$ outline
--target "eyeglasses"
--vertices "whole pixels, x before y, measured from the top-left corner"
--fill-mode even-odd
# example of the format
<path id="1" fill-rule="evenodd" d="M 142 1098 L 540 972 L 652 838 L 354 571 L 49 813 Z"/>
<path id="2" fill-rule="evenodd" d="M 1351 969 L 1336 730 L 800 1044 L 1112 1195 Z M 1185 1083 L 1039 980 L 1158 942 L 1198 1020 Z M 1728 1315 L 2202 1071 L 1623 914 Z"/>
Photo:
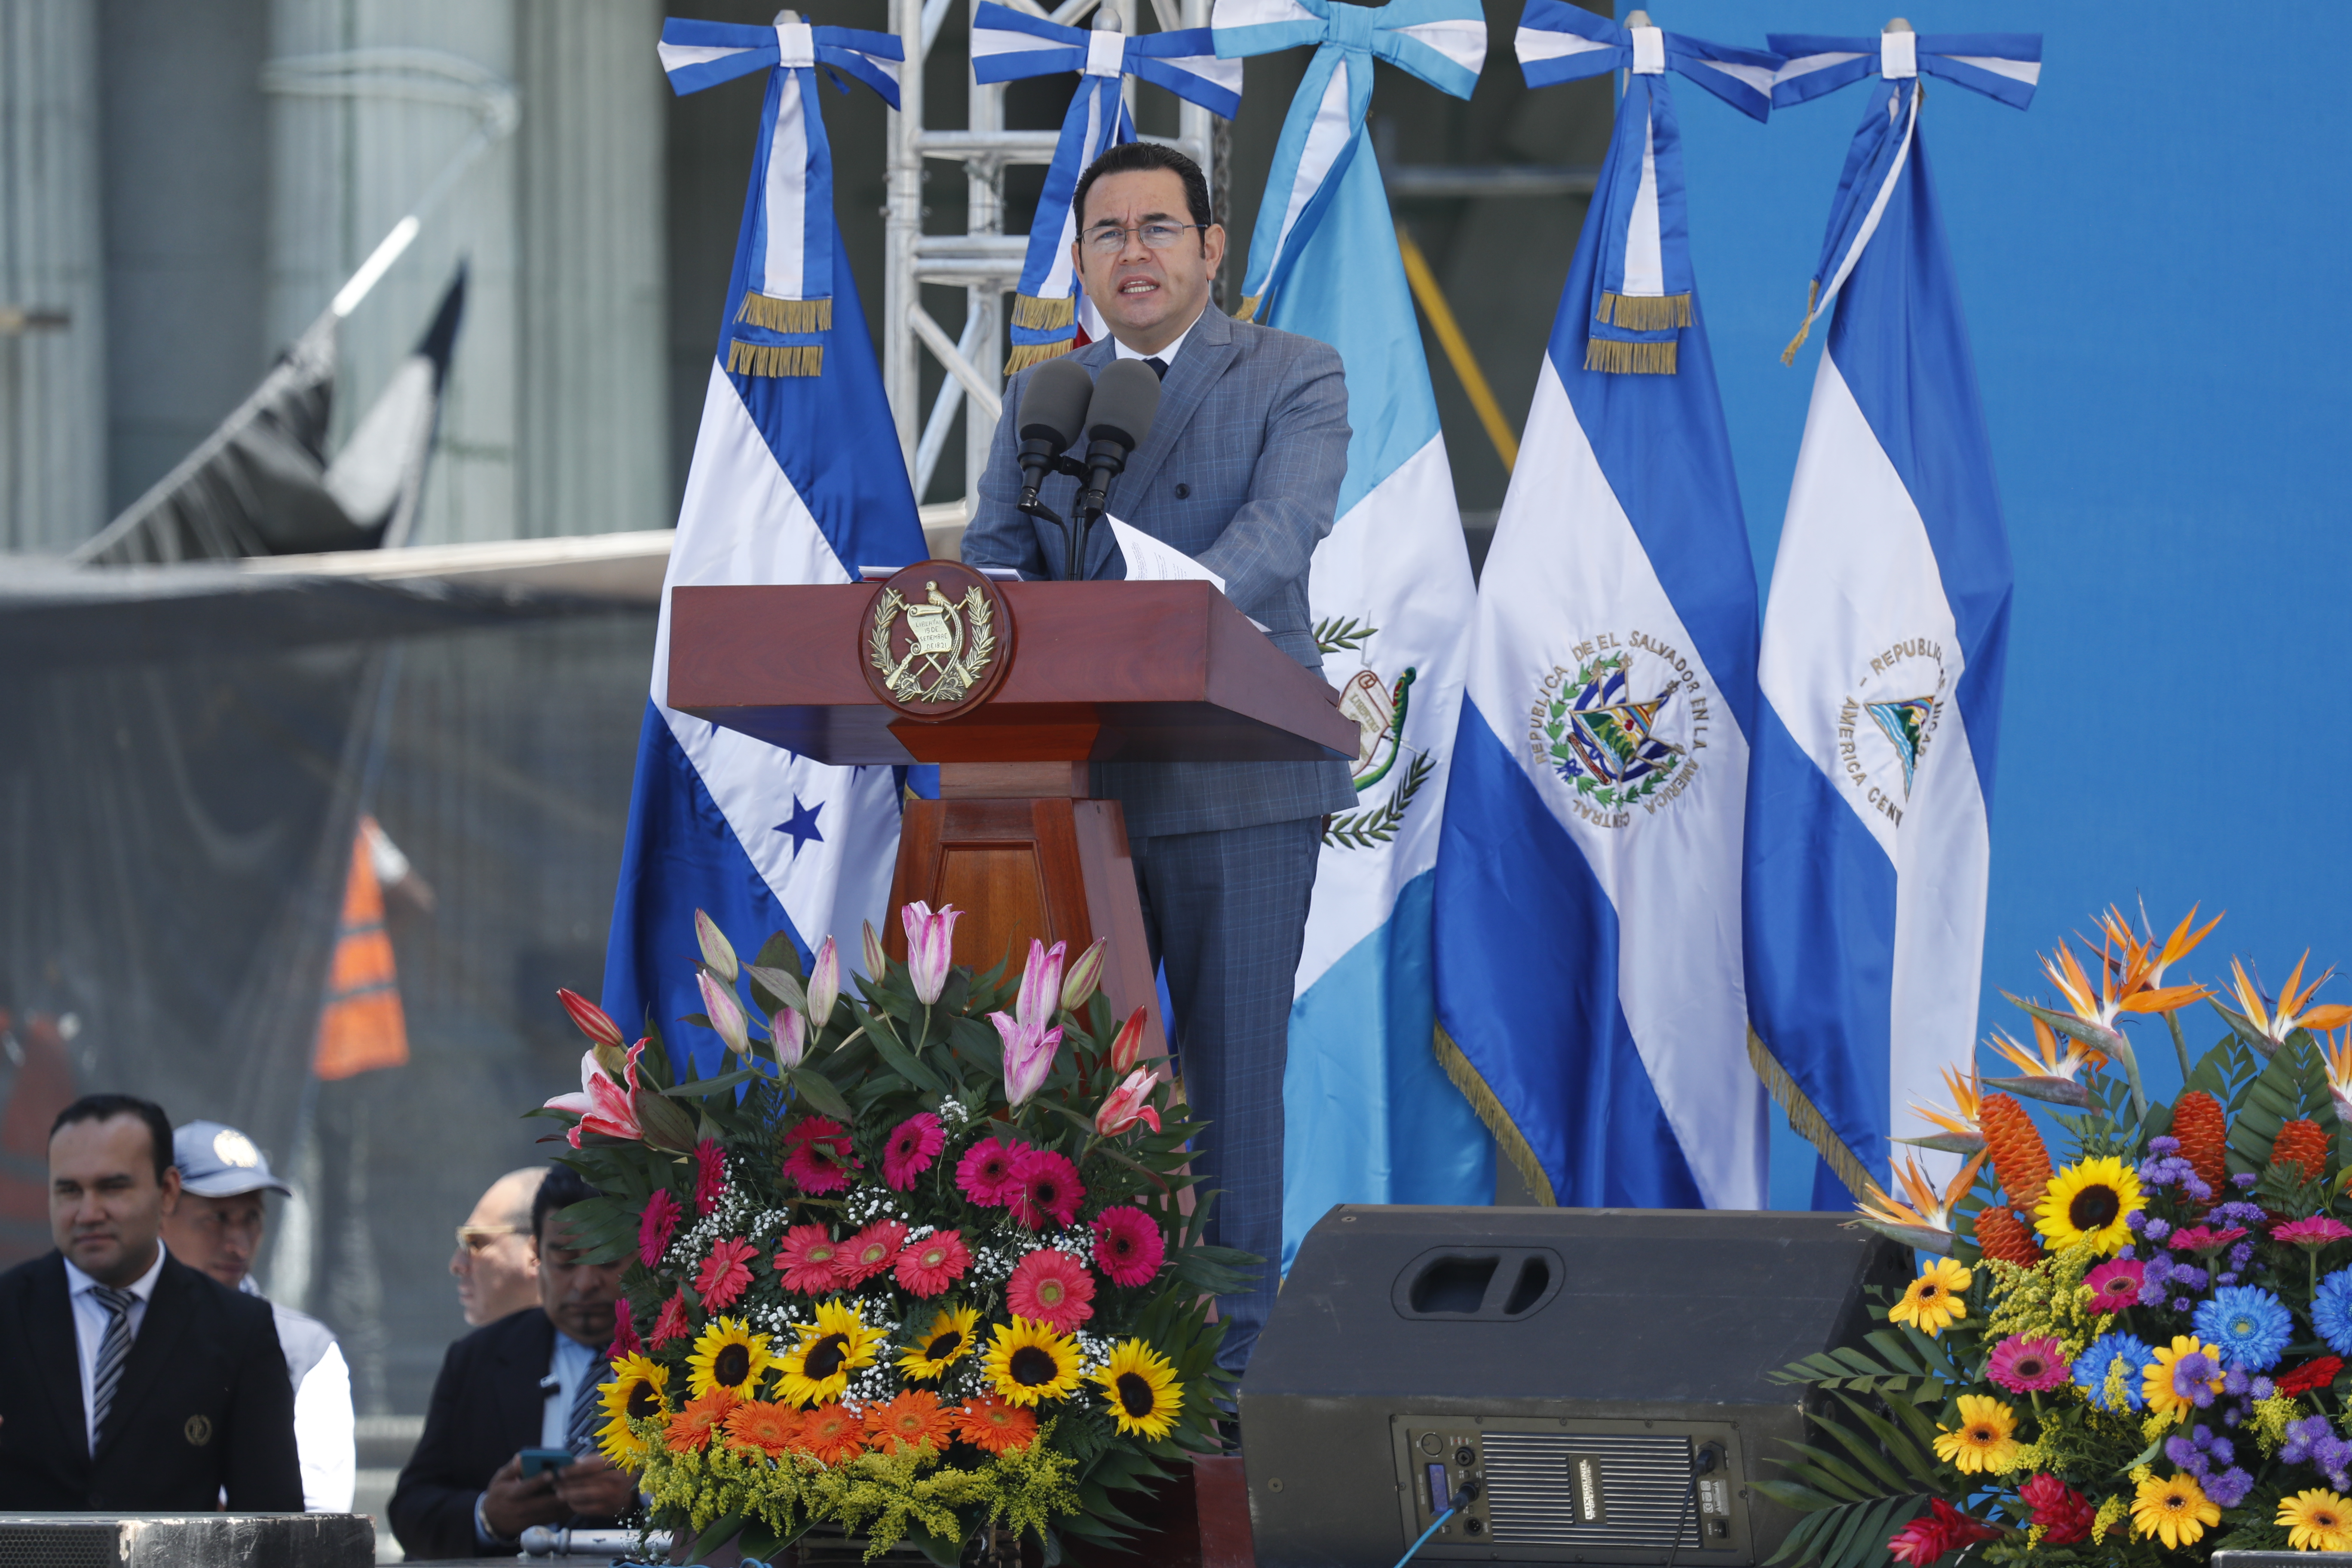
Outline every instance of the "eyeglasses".
<path id="1" fill-rule="evenodd" d="M 1193 229 L 1206 229 L 1206 225 L 1182 225 L 1162 221 L 1153 221 L 1131 227 L 1105 224 L 1087 230 L 1084 241 L 1090 251 L 1100 257 L 1115 256 L 1126 248 L 1128 235 L 1137 235 L 1147 248 L 1157 251 L 1172 247 L 1183 234 Z"/>
<path id="2" fill-rule="evenodd" d="M 475 1253 L 480 1253 L 500 1237 L 522 1234 L 523 1227 L 516 1226 L 477 1226 L 462 1225 L 456 1227 L 456 1237 L 459 1245 Z"/>

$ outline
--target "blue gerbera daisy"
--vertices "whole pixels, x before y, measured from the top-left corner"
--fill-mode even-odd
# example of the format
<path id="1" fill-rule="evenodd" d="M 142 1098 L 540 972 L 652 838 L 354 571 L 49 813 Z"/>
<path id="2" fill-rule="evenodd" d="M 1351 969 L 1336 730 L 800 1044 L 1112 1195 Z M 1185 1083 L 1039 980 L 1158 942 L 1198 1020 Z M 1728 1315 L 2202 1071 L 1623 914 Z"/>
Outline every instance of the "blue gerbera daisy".
<path id="1" fill-rule="evenodd" d="M 2073 1381 L 2084 1391 L 2089 1402 L 2097 1408 L 2114 1410 L 2107 1397 L 2107 1387 L 2115 1363 L 2122 1361 L 2122 1390 L 2126 1407 L 2134 1412 L 2143 1409 L 2142 1372 L 2155 1361 L 2155 1352 L 2144 1341 L 2128 1333 L 2112 1332 L 2097 1339 L 2074 1362 Z"/>
<path id="2" fill-rule="evenodd" d="M 2252 1372 L 2266 1371 L 2276 1363 L 2293 1336 L 2292 1315 L 2273 1294 L 2253 1286 L 2225 1287 L 2199 1307 L 2194 1320 L 2197 1331 L 2220 1350 L 2225 1365 Z"/>
<path id="3" fill-rule="evenodd" d="M 2314 1328 L 2338 1355 L 2352 1355 L 2352 1269 L 2341 1269 L 2323 1279 L 2312 1302 L 2311 1314 Z"/>

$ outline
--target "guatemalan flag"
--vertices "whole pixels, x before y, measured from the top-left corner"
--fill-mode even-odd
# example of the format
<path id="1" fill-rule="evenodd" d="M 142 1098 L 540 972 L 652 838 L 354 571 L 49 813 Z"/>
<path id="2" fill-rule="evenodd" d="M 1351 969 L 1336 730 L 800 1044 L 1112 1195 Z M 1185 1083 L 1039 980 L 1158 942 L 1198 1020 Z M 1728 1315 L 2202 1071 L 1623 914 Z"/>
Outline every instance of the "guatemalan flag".
<path id="1" fill-rule="evenodd" d="M 1746 1060 L 1740 941 L 1740 849 L 1755 694 L 1756 584 L 1712 363 L 1690 268 L 1679 122 L 1666 72 L 1679 73 L 1760 121 L 1768 115 L 1774 58 L 1643 26 L 1628 28 L 1557 0 L 1529 0 L 1517 52 L 1531 88 L 1628 68 L 1610 147 L 1575 254 L 1483 578 L 1436 881 L 1439 1001 L 1449 1061 L 1539 1197 L 1570 1206 L 1762 1207 L 1768 1153 L 1764 1096 Z"/>
<path id="2" fill-rule="evenodd" d="M 816 65 L 866 84 L 896 107 L 899 39 L 888 35 L 802 24 L 754 26 L 668 20 L 659 50 L 675 92 L 688 93 L 758 70 L 767 74 L 757 148 L 718 345 L 666 581 L 604 974 L 603 1005 L 625 1026 L 649 1017 L 681 1054 L 689 1043 L 673 1022 L 704 1008 L 695 988 L 693 910 L 704 908 L 738 943 L 787 930 L 803 949 L 884 914 L 899 826 L 898 787 L 892 769 L 826 767 L 666 706 L 671 588 L 681 584 L 850 583 L 863 564 L 905 565 L 928 553 L 853 277 L 840 249 Z M 716 1036 L 698 1032 L 714 1056 L 723 1048 Z"/>
<path id="3" fill-rule="evenodd" d="M 1974 1054 L 1989 861 L 1988 813 L 1993 781 L 2012 571 L 1967 334 L 1918 127 L 1924 72 L 2025 108 L 2039 78 L 2039 37 L 1896 34 L 1875 37 L 1772 37 L 1784 56 L 1775 102 L 1795 104 L 1856 80 L 1871 83 L 1864 119 L 1842 173 L 1806 322 L 1832 309 L 1775 565 L 1760 655 L 1761 709 L 1751 779 L 1747 880 L 1748 995 L 1758 1067 L 1796 1123 L 1832 1162 L 1816 1176 L 1815 1206 L 1846 1208 L 1855 1180 L 1888 1184 L 1890 1125 L 1909 1103 L 1932 1103 L 1941 1067 Z"/>
<path id="4" fill-rule="evenodd" d="M 1359 806 L 1335 819 L 1322 848 L 1291 1018 L 1286 1080 L 1285 1266 L 1306 1232 L 1336 1203 L 1479 1205 L 1492 1198 L 1492 1149 L 1465 1099 L 1448 1083 L 1433 1053 L 1432 881 L 1462 677 L 1461 636 L 1475 604 L 1473 582 L 1433 394 L 1381 176 L 1364 126 L 1377 58 L 1467 99 L 1486 54 L 1486 26 L 1475 0 L 1394 0 L 1376 9 L 1331 0 L 1219 0 L 1213 18 L 1219 55 L 1231 58 L 1303 45 L 1316 48 L 1284 125 L 1251 244 L 1241 316 L 1332 344 L 1344 359 L 1352 435 L 1335 526 L 1313 556 L 1308 594 L 1325 671 L 1362 734 L 1354 773 Z"/>

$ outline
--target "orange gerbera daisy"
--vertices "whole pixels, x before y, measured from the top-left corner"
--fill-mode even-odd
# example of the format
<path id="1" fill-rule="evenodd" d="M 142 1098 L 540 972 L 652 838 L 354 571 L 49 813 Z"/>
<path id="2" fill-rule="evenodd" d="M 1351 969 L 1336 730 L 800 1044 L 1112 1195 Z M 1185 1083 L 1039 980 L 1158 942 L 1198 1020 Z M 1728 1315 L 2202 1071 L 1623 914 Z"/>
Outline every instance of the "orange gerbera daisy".
<path id="1" fill-rule="evenodd" d="M 741 1401 L 732 1390 L 721 1384 L 689 1401 L 685 1406 L 668 1416 L 666 1430 L 666 1443 L 672 1452 L 698 1451 L 706 1447 L 725 1425 L 729 1415 Z"/>
<path id="2" fill-rule="evenodd" d="M 796 1447 L 828 1465 L 845 1464 L 866 1450 L 865 1427 L 859 1417 L 835 1402 L 816 1406 L 802 1416 Z"/>
<path id="3" fill-rule="evenodd" d="M 964 1441 L 992 1454 L 1021 1451 L 1029 1446 L 1036 1433 L 1036 1419 L 1033 1411 L 1009 1405 L 992 1394 L 971 1402 L 955 1414 L 958 1434 Z"/>
<path id="4" fill-rule="evenodd" d="M 864 1420 L 872 1447 L 894 1455 L 906 1453 L 926 1445 L 943 1450 L 952 1437 L 955 1423 L 954 1412 L 942 1409 L 935 1394 L 926 1390 L 907 1391 L 887 1404 L 867 1408 Z"/>
<path id="5" fill-rule="evenodd" d="M 732 1447 L 761 1450 L 772 1458 L 780 1457 L 796 1445 L 801 1425 L 800 1413 L 788 1405 L 763 1401 L 740 1402 L 728 1414 L 724 1426 Z"/>

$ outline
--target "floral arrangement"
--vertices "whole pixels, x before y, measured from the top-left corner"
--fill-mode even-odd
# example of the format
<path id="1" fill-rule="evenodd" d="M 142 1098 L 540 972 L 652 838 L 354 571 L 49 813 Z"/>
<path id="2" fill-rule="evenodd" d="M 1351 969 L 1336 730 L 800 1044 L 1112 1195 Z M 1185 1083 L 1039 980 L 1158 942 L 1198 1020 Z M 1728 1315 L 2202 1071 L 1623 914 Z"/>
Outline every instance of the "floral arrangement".
<path id="1" fill-rule="evenodd" d="M 1850 1568 L 1887 1560 L 1927 1565 L 1956 1552 L 1990 1563 L 2150 1564 L 2231 1549 L 2352 1552 L 2352 1005 L 2316 1005 L 2302 963 L 2273 997 L 2234 959 L 2226 992 L 2162 978 L 2212 930 L 2185 920 L 2163 940 L 2109 910 L 2088 966 L 2064 943 L 2042 964 L 2064 1005 L 2024 1003 L 2036 1048 L 1998 1034 L 1989 1044 L 2019 1075 L 1990 1079 L 1948 1068 L 1952 1106 L 1920 1110 L 1936 1131 L 1906 1142 L 1962 1157 L 1957 1176 L 1938 1184 L 1910 1156 L 1892 1194 L 1872 1187 L 1859 1221 L 1934 1256 L 1861 1345 L 1808 1358 L 1776 1375 L 1814 1388 L 1816 1442 L 1800 1447 L 1763 1492 L 1804 1515 L 1775 1560 Z M 2186 1087 L 2171 1105 L 2147 1103 L 2126 1019 L 2166 1019 Z M 2192 1064 L 2179 1015 L 2210 1001 L 2229 1030 Z M 2024 1100 L 2043 1101 L 2063 1140 L 2056 1158 Z"/>
<path id="2" fill-rule="evenodd" d="M 652 1526 L 689 1532 L 697 1562 L 730 1539 L 747 1558 L 765 1559 L 818 1525 L 866 1539 L 869 1559 L 905 1540 L 948 1564 L 972 1549 L 1009 1561 L 1027 1536 L 1055 1560 L 1061 1536 L 1113 1542 L 1129 1521 L 1115 1500 L 1218 1446 L 1214 1422 L 1232 1398 L 1206 1298 L 1234 1287 L 1246 1256 L 1202 1244 L 1207 1201 L 1192 1201 L 1184 1145 L 1194 1132 L 1152 1065 L 1141 1063 L 1142 1010 L 1117 1027 L 1098 987 L 1101 943 L 1066 965 L 1065 945 L 1033 942 L 1018 982 L 951 965 L 955 909 L 903 908 L 909 962 L 887 962 L 870 925 L 852 995 L 830 937 L 804 970 L 788 936 L 771 937 L 749 964 L 698 911 L 700 1013 L 685 1021 L 723 1038 L 731 1069 L 706 1079 L 674 1071 L 654 1032 L 633 1045 L 599 1008 L 567 991 L 562 1001 L 589 1039 L 581 1093 L 551 1100 L 541 1113 L 572 1118 L 566 1157 L 601 1193 L 570 1215 L 599 1260 L 626 1259 L 600 1442 L 614 1463 L 641 1474 Z"/>

